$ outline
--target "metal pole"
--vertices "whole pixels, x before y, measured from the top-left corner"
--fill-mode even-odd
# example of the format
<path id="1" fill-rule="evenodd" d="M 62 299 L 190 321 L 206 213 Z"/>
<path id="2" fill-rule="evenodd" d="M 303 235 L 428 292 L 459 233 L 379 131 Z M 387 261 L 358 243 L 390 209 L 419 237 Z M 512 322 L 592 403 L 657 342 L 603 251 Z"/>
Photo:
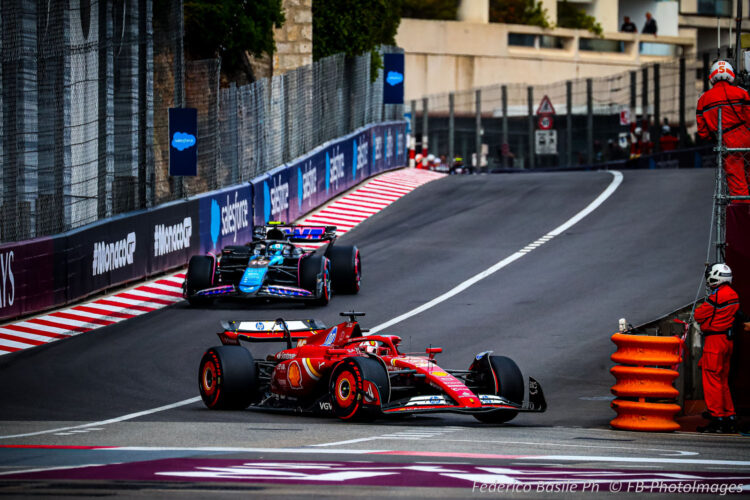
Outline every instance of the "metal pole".
<path id="1" fill-rule="evenodd" d="M 566 108 L 567 112 L 566 121 L 566 150 L 567 164 L 568 166 L 573 165 L 573 160 L 572 141 L 573 133 L 572 116 L 573 112 L 572 107 L 572 81 L 566 81 Z"/>
<path id="2" fill-rule="evenodd" d="M 644 133 L 649 133 L 648 110 L 648 68 L 643 66 L 642 71 L 642 94 L 641 98 L 642 106 L 642 126 L 645 121 Z"/>
<path id="3" fill-rule="evenodd" d="M 724 241 L 725 235 L 723 234 L 724 224 L 724 205 L 726 201 L 723 192 L 723 170 L 724 150 L 722 132 L 722 108 L 718 107 L 717 147 L 717 162 L 715 192 L 715 206 L 716 218 L 715 222 L 716 226 L 716 262 L 724 262 Z"/>
<path id="4" fill-rule="evenodd" d="M 534 134 L 534 126 L 533 103 L 533 86 L 527 86 L 528 124 L 528 168 L 530 169 L 534 168 L 535 159 L 534 156 L 535 139 Z"/>
<path id="5" fill-rule="evenodd" d="M 587 158 L 588 164 L 593 164 L 594 160 L 593 141 L 593 80 L 589 77 L 586 81 L 587 103 L 587 152 L 588 150 Z"/>
<path id="6" fill-rule="evenodd" d="M 654 84 L 654 102 L 653 106 L 654 112 L 655 138 L 655 143 L 658 144 L 661 137 L 661 127 L 660 104 L 660 64 L 656 63 L 654 66 L 653 76 Z"/>
<path id="7" fill-rule="evenodd" d="M 685 134 L 686 134 L 686 77 L 686 65 L 685 58 L 681 56 L 679 64 L 679 143 L 680 147 L 685 146 L 686 140 Z"/>
<path id="8" fill-rule="evenodd" d="M 449 113 L 448 136 L 448 156 L 447 160 L 451 166 L 455 157 L 455 95 L 452 91 L 449 95 Z"/>
<path id="9" fill-rule="evenodd" d="M 475 141 L 476 163 L 477 172 L 481 172 L 482 134 L 481 107 L 481 90 L 477 89 L 475 92 Z"/>
<path id="10" fill-rule="evenodd" d="M 630 71 L 630 101 L 631 121 L 634 122 L 636 117 L 637 104 L 636 95 L 636 86 L 637 76 L 636 71 Z"/>
<path id="11" fill-rule="evenodd" d="M 736 28 L 735 49 L 734 47 L 735 63 L 734 67 L 736 75 L 740 73 L 741 67 L 741 47 L 742 15 L 742 7 L 744 2 L 742 0 L 738 0 L 737 3 Z"/>
<path id="12" fill-rule="evenodd" d="M 507 114 L 508 110 L 507 97 L 507 86 L 503 85 L 501 88 L 502 122 L 502 139 L 503 147 L 507 148 L 507 152 L 510 153 L 510 146 L 508 140 L 508 118 Z M 502 159 L 502 164 L 504 168 L 508 168 L 508 159 L 507 155 L 503 154 Z"/>
<path id="13" fill-rule="evenodd" d="M 173 0 L 172 5 L 172 17 L 176 21 L 174 45 L 174 69 L 175 73 L 174 80 L 174 106 L 181 108 L 185 106 L 185 96 L 184 79 L 185 75 L 184 66 L 184 52 L 183 47 L 184 31 L 183 0 Z M 175 198 L 179 199 L 184 197 L 183 176 L 177 176 L 174 181 Z"/>
<path id="14" fill-rule="evenodd" d="M 429 148 L 428 141 L 429 143 L 428 135 L 429 131 L 428 116 L 428 98 L 422 98 L 422 112 L 423 110 L 422 119 L 422 151 L 423 157 L 427 156 Z"/>
<path id="15" fill-rule="evenodd" d="M 703 92 L 709 91 L 709 83 L 710 61 L 710 56 L 709 52 L 703 52 Z"/>

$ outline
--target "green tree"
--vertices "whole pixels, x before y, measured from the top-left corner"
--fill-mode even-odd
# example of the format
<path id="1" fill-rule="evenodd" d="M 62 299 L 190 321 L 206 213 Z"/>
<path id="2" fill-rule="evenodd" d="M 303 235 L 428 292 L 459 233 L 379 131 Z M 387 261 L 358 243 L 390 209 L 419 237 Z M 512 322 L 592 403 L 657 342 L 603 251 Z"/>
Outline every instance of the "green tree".
<path id="1" fill-rule="evenodd" d="M 395 36 L 401 17 L 402 0 L 313 0 L 313 59 L 317 60 L 343 51 L 347 57 L 358 56 L 370 51 L 371 55 L 373 81 L 377 75 L 377 70 L 383 67 L 382 59 L 377 51 L 378 46 L 382 44 L 395 45 Z"/>
<path id="2" fill-rule="evenodd" d="M 246 73 L 251 82 L 254 78 L 246 60 L 245 51 L 259 58 L 264 54 L 272 55 L 275 50 L 273 29 L 282 27 L 285 19 L 280 0 L 185 0 L 184 7 L 185 29 L 185 42 L 186 50 L 190 57 L 197 59 L 222 57 L 222 71 L 231 74 L 241 71 Z"/>
<path id="3" fill-rule="evenodd" d="M 490 0 L 490 7 L 489 18 L 491 22 L 531 25 L 545 28 L 549 28 L 551 24 L 548 17 L 548 11 L 542 6 L 541 2 L 533 0 Z"/>
<path id="4" fill-rule="evenodd" d="M 457 20 L 457 12 L 460 0 L 403 0 L 402 17 L 407 18 L 411 18 L 435 20 Z"/>
<path id="5" fill-rule="evenodd" d="M 603 29 L 593 16 L 587 15 L 584 9 L 571 4 L 565 0 L 558 2 L 558 26 L 561 27 L 579 29 L 585 29 L 598 35 L 602 35 Z"/>

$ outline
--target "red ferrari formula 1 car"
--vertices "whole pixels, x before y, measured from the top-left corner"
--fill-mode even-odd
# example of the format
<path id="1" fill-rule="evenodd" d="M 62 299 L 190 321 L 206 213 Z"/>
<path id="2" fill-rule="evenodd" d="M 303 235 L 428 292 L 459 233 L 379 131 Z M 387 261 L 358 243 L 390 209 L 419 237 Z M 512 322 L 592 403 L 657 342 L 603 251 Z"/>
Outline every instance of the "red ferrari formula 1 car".
<path id="1" fill-rule="evenodd" d="M 521 411 L 544 412 L 546 403 L 540 384 L 532 378 L 528 378 L 528 398 L 524 398 L 524 379 L 518 367 L 510 358 L 492 355 L 490 350 L 476 355 L 468 370 L 450 370 L 439 367 L 434 357 L 442 348 L 426 348 L 426 356 L 399 352 L 400 337 L 393 335 L 364 335 L 356 319 L 365 313 L 346 312 L 349 320 L 327 329 L 316 320 L 223 322 L 219 336 L 223 345 L 207 349 L 201 360 L 199 370 L 199 390 L 205 405 L 212 409 L 244 409 L 248 407 L 328 414 L 332 414 L 344 420 L 364 420 L 386 415 L 437 412 L 467 413 L 486 423 L 508 422 Z M 255 359 L 249 350 L 239 345 L 241 340 L 251 342 L 285 342 L 287 348 L 262 360 Z"/>

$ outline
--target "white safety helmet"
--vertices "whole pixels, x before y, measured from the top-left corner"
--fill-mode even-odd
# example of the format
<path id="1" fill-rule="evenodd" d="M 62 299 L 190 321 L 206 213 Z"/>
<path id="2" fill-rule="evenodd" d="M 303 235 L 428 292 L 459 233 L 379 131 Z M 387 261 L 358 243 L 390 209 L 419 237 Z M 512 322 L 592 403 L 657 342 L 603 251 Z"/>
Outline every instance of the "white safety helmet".
<path id="1" fill-rule="evenodd" d="M 712 85 L 721 80 L 725 80 L 733 84 L 735 77 L 735 73 L 733 67 L 729 62 L 722 60 L 718 60 L 711 67 L 709 75 L 709 80 Z"/>
<path id="2" fill-rule="evenodd" d="M 723 263 L 717 263 L 707 270 L 706 275 L 706 280 L 707 284 L 711 289 L 716 288 L 722 284 L 731 284 L 732 280 L 732 272 L 729 266 Z"/>
<path id="3" fill-rule="evenodd" d="M 428 154 L 427 159 L 427 161 L 431 163 L 434 162 L 435 158 L 435 155 L 433 154 Z"/>
<path id="4" fill-rule="evenodd" d="M 643 130 L 642 129 L 639 125 L 638 127 L 635 127 L 634 132 L 635 135 L 638 136 L 642 135 Z"/>

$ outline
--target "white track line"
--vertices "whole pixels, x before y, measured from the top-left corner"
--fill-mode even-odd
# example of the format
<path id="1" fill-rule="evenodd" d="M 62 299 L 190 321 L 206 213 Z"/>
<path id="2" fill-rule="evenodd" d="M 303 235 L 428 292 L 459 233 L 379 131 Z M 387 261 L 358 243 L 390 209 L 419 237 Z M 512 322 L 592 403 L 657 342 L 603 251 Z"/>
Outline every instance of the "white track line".
<path id="1" fill-rule="evenodd" d="M 612 195 L 622 182 L 623 176 L 620 171 L 609 171 L 614 178 L 607 188 L 585 208 L 570 219 L 523 249 L 505 258 L 489 268 L 477 274 L 471 278 L 461 283 L 445 293 L 428 302 L 397 317 L 371 328 L 368 334 L 371 335 L 423 312 L 449 299 L 529 253 L 533 250 L 550 241 L 577 223 L 597 208 Z"/>

